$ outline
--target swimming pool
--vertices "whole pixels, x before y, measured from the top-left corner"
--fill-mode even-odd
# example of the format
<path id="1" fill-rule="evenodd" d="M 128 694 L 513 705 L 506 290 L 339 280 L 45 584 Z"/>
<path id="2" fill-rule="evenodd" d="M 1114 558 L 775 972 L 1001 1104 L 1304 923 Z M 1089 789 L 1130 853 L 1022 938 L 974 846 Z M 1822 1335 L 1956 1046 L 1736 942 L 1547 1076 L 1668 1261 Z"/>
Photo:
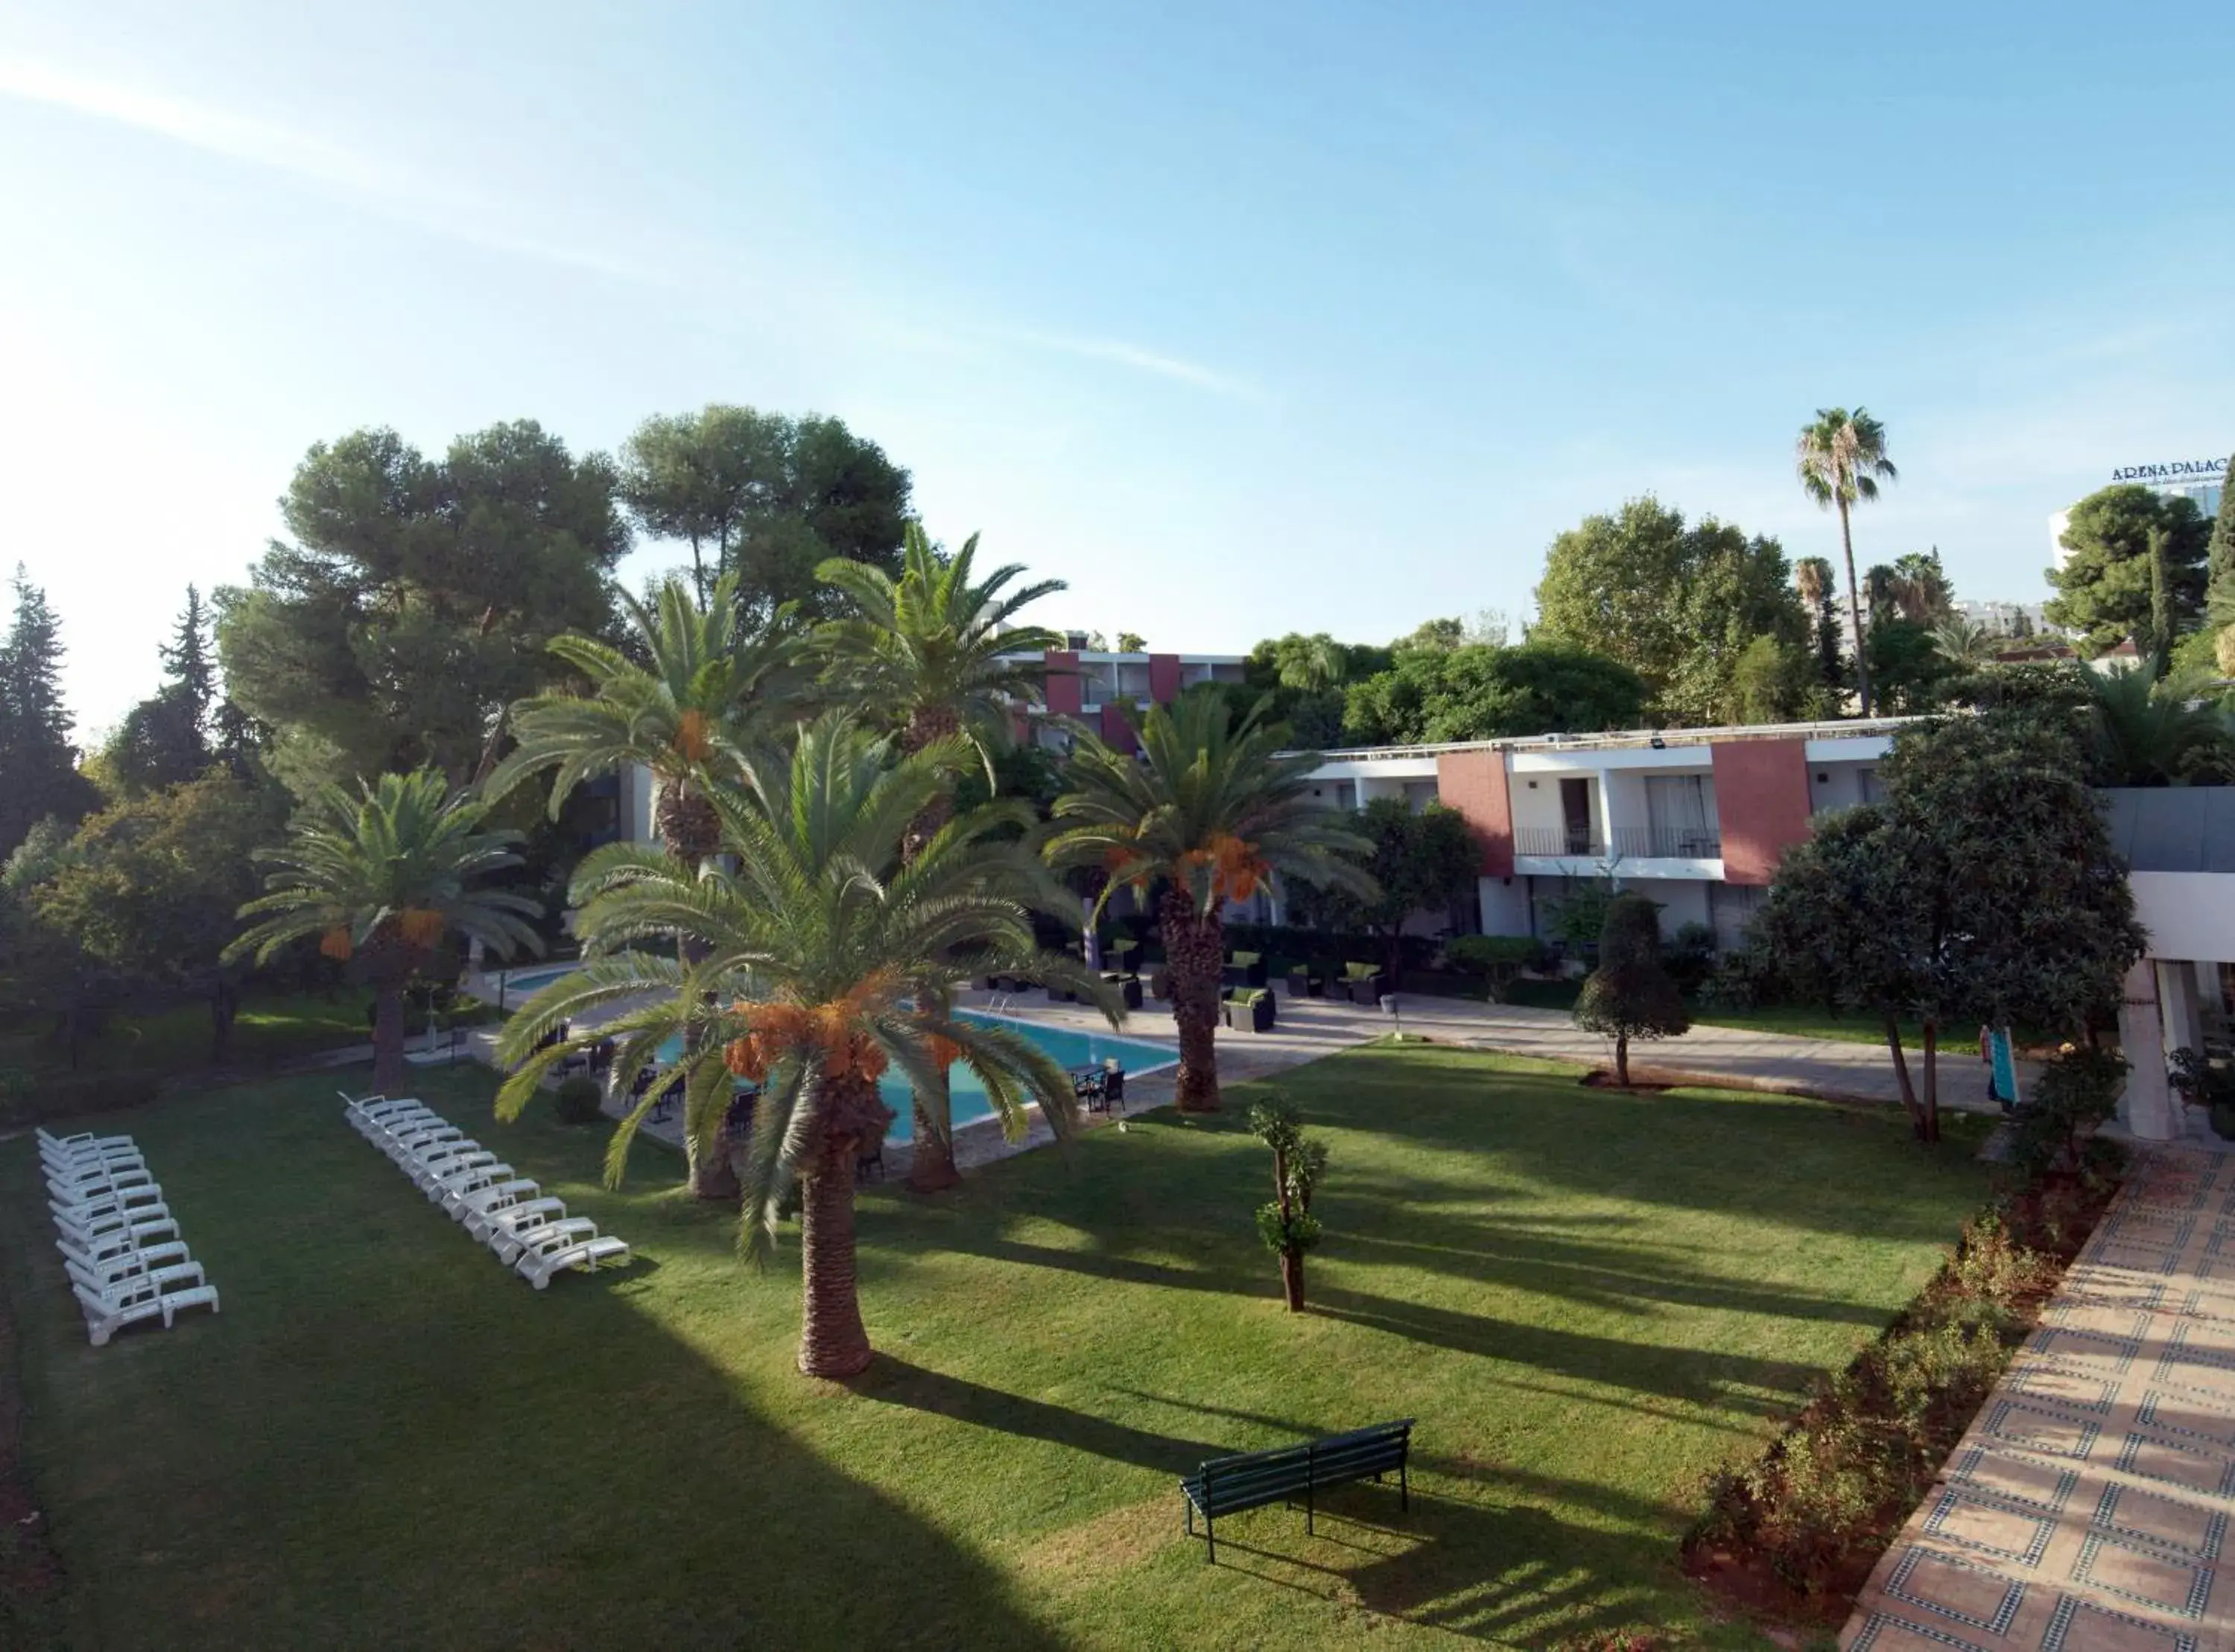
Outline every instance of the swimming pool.
<path id="1" fill-rule="evenodd" d="M 1174 1064 L 1177 1056 L 1171 1048 L 1109 1034 L 1042 1025 L 1020 1018 L 962 1010 L 957 1018 L 983 1025 L 1008 1025 L 1047 1053 L 1067 1070 L 1116 1060 L 1130 1078 Z M 950 1085 L 951 1118 L 956 1127 L 993 1115 L 993 1108 L 977 1074 L 960 1062 L 952 1069 Z M 912 1094 L 906 1078 L 890 1070 L 880 1080 L 881 1094 L 897 1116 L 887 1134 L 888 1141 L 908 1142 L 913 1134 Z M 508 976 L 508 993 L 536 991 L 578 966 L 560 963 L 514 972 Z M 680 1041 L 672 1041 L 658 1053 L 663 1064 L 680 1054 Z"/>

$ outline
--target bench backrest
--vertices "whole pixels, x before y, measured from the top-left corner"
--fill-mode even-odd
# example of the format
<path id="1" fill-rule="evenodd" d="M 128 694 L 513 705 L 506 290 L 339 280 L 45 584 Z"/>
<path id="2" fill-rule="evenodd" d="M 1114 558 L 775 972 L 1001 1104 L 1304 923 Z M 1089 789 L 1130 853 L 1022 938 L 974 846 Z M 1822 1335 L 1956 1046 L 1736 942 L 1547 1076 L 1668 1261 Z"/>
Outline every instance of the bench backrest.
<path id="1" fill-rule="evenodd" d="M 1362 1479 L 1396 1469 L 1405 1461 L 1412 1420 L 1406 1419 L 1299 1445 L 1207 1460 L 1199 1467 L 1204 1503 L 1212 1512 L 1235 1512 L 1287 1499 L 1308 1487 Z"/>

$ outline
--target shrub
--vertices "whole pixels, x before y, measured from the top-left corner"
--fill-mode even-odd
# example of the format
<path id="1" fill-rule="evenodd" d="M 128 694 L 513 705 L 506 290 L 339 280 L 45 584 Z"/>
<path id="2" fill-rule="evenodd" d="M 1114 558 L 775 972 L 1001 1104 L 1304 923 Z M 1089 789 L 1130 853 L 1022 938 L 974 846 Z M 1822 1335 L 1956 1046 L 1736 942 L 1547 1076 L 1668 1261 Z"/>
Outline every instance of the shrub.
<path id="1" fill-rule="evenodd" d="M 1616 1082 L 1628 1086 L 1629 1040 L 1680 1035 L 1690 1028 L 1689 1015 L 1680 994 L 1660 962 L 1657 906 L 1643 895 L 1622 894 L 1609 902 L 1599 947 L 1599 963 L 1586 980 L 1573 1012 L 1576 1025 L 1615 1038 Z"/>
<path id="2" fill-rule="evenodd" d="M 2124 1059 L 2108 1051 L 2068 1046 L 2046 1065 L 2026 1106 L 2018 1110 L 2013 1126 L 2012 1160 L 2030 1179 L 2052 1171 L 2077 1171 L 2082 1168 L 2082 1141 L 2114 1114 L 2128 1068 Z"/>
<path id="3" fill-rule="evenodd" d="M 575 1125 L 593 1123 L 602 1118 L 602 1090 L 597 1080 L 578 1074 L 563 1079 L 556 1089 L 554 1100 L 554 1113 L 562 1123 Z"/>
<path id="4" fill-rule="evenodd" d="M 1716 970 L 1716 936 L 1711 926 L 1694 921 L 1679 924 L 1662 949 L 1662 964 L 1681 991 L 1688 995 L 1699 991 Z"/>

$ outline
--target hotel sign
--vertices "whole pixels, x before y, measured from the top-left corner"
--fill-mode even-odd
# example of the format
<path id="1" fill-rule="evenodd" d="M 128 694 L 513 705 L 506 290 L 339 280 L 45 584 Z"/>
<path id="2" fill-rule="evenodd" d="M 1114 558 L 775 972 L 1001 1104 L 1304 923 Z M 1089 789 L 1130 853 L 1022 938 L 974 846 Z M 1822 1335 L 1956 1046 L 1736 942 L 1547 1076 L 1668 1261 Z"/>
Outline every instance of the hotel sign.
<path id="1" fill-rule="evenodd" d="M 2126 467 L 2114 470 L 2111 480 L 2115 483 L 2173 483 L 2224 479 L 2228 460 L 2224 457 Z"/>

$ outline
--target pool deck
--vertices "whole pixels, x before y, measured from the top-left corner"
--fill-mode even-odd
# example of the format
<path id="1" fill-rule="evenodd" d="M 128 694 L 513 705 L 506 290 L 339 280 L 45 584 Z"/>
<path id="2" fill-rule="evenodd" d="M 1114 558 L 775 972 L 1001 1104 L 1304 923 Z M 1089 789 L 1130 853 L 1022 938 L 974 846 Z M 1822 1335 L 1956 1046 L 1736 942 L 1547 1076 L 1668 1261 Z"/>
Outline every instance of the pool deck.
<path id="1" fill-rule="evenodd" d="M 1222 1083 L 1246 1082 L 1402 1031 L 1439 1042 L 1592 1067 L 1610 1061 L 1610 1041 L 1577 1028 L 1566 1012 L 1444 998 L 1399 996 L 1397 1018 L 1380 1009 L 1315 998 L 1296 999 L 1276 989 L 1279 1021 L 1268 1034 L 1220 1029 L 1216 1046 Z M 1773 1091 L 1862 1104 L 1898 1105 L 1898 1089 L 1888 1055 L 1883 1047 L 1700 1026 L 1681 1039 L 1633 1045 L 1632 1061 L 1641 1079 Z M 961 1008 L 1082 1033 L 1109 1033 L 1109 1024 L 1090 1005 L 1050 1001 L 1044 991 L 993 993 L 967 987 L 955 995 Z M 1054 1139 L 1035 1109 L 1022 1140 L 1010 1143 L 993 1118 L 965 1123 L 955 1132 L 958 1165 L 966 1169 L 996 1161 Z M 1085 1120 L 1091 1129 L 1171 1102 L 1176 1074 L 1170 1068 L 1128 1081 L 1123 1107 Z M 1176 1036 L 1167 1004 L 1150 1000 L 1118 1030 L 1124 1038 L 1176 1054 Z M 1943 1066 L 1943 1107 L 1999 1111 L 1963 1080 L 1967 1065 L 1950 1058 Z M 882 1165 L 888 1178 L 906 1175 L 912 1150 L 908 1143 L 890 1143 Z M 645 1133 L 680 1149 L 680 1120 L 672 1114 L 657 1125 L 646 1120 Z M 475 1031 L 462 1054 L 494 1063 L 494 1032 Z M 617 1118 L 625 1108 L 609 1100 L 606 1112 Z"/>

